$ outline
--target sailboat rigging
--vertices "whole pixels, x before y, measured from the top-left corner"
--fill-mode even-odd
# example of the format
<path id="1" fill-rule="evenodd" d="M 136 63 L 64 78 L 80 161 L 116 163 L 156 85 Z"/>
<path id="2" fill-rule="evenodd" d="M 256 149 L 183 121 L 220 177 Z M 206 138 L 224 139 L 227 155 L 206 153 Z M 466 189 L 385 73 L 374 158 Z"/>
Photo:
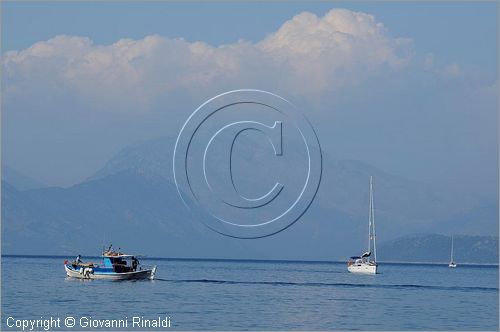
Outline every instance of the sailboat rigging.
<path id="1" fill-rule="evenodd" d="M 352 256 L 348 262 L 348 271 L 352 273 L 373 274 L 377 273 L 376 241 L 375 222 L 375 211 L 374 207 L 373 186 L 373 178 L 374 177 L 370 176 L 369 199 L 369 214 L 368 227 L 369 225 L 368 234 L 368 250 L 360 256 Z M 373 257 L 373 260 L 370 258 Z"/>
<path id="2" fill-rule="evenodd" d="M 457 265 L 454 260 L 454 238 L 452 235 L 451 248 L 451 254 L 450 261 L 448 266 L 451 268 L 455 268 Z"/>

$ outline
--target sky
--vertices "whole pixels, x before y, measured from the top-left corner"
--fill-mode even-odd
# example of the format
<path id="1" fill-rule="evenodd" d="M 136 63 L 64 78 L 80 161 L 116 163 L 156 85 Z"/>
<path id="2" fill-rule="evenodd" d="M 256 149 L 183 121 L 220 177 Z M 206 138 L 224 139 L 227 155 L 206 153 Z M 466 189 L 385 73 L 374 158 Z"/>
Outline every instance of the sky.
<path id="1" fill-rule="evenodd" d="M 362 160 L 393 174 L 417 180 L 464 188 L 487 196 L 498 192 L 498 6 L 496 2 L 425 2 L 421 3 L 385 2 L 289 2 L 256 3 L 90 2 L 2 2 L 2 52 L 3 56 L 2 125 L 2 163 L 47 185 L 70 186 L 90 176 L 123 147 L 136 142 L 166 135 L 175 136 L 190 113 L 207 99 L 219 93 L 238 88 L 257 88 L 272 91 L 291 100 L 302 109 L 317 131 L 323 150 L 334 158 Z"/>

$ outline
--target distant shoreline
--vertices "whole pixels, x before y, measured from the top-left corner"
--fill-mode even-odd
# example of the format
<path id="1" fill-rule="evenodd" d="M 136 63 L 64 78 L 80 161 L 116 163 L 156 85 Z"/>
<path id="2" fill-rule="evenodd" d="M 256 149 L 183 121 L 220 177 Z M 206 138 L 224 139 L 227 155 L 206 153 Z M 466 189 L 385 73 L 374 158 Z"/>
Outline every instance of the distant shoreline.
<path id="1" fill-rule="evenodd" d="M 272 263 L 293 263 L 316 264 L 344 264 L 347 262 L 343 260 L 333 260 L 329 261 L 325 260 L 284 260 L 262 259 L 241 259 L 219 258 L 185 258 L 163 257 L 155 257 L 144 257 L 141 259 L 148 260 L 179 261 L 202 261 L 225 262 L 239 262 Z M 56 258 L 67 259 L 69 255 L 46 255 L 24 254 L 2 254 L 1 257 L 12 258 Z M 400 261 L 379 261 L 378 264 L 397 265 L 434 265 L 439 266 L 448 264 L 448 262 L 422 262 Z M 499 267 L 499 264 L 489 263 L 458 262 L 458 266 L 485 267 Z M 94 259 L 98 259 L 102 256 L 89 255 L 83 257 Z"/>

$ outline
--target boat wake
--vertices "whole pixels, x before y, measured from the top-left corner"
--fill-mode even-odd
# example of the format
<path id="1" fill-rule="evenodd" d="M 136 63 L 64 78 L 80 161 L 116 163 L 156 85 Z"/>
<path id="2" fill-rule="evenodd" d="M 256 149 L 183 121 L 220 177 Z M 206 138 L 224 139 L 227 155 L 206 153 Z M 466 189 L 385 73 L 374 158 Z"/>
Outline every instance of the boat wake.
<path id="1" fill-rule="evenodd" d="M 155 281 L 162 281 L 178 283 L 201 283 L 243 285 L 260 285 L 281 286 L 326 287 L 355 288 L 372 288 L 395 289 L 425 289 L 441 291 L 459 291 L 468 292 L 473 291 L 498 292 L 499 288 L 491 287 L 467 286 L 441 286 L 429 285 L 407 284 L 368 284 L 346 283 L 311 283 L 272 281 L 238 281 L 228 280 L 206 279 L 166 279 L 156 278 Z"/>

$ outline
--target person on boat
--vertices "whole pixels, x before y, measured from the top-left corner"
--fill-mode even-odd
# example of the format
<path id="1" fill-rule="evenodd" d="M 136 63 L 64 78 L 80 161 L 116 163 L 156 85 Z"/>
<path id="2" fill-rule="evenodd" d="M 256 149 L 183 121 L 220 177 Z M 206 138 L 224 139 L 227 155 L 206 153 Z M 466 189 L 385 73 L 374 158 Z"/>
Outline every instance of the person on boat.
<path id="1" fill-rule="evenodd" d="M 73 266 L 76 267 L 81 265 L 82 264 L 81 255 L 78 255 L 74 261 L 72 263 Z"/>
<path id="2" fill-rule="evenodd" d="M 113 250 L 112 249 L 112 244 L 110 244 L 107 250 L 104 250 L 103 254 L 107 255 L 112 254 Z"/>
<path id="3" fill-rule="evenodd" d="M 135 271 L 137 270 L 138 262 L 138 261 L 134 255 L 132 258 L 132 270 Z"/>

